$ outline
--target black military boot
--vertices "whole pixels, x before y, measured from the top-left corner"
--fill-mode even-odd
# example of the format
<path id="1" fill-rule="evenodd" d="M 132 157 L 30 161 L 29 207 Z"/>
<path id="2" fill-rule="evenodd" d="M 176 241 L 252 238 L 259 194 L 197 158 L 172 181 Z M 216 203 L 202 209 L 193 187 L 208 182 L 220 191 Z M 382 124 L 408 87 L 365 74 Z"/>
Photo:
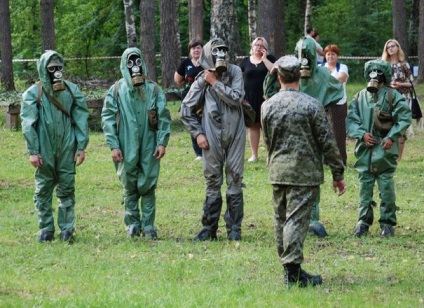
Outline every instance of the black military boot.
<path id="1" fill-rule="evenodd" d="M 41 230 L 39 233 L 38 240 L 39 238 L 39 242 L 53 241 L 54 239 L 54 232 L 50 231 Z"/>
<path id="2" fill-rule="evenodd" d="M 73 232 L 72 232 L 68 230 L 63 230 L 65 231 L 61 231 L 59 235 L 59 238 L 63 241 L 70 243 L 70 244 L 73 243 Z"/>
<path id="3" fill-rule="evenodd" d="M 222 197 L 220 196 L 216 198 L 206 197 L 203 207 L 202 220 L 203 227 L 195 237 L 194 239 L 200 241 L 213 240 L 217 240 L 217 234 L 218 224 L 220 216 L 222 205 Z"/>
<path id="4" fill-rule="evenodd" d="M 226 195 L 227 205 L 227 210 L 224 216 L 225 222 L 226 220 L 227 236 L 228 240 L 241 241 L 241 226 L 244 214 L 244 206 L 243 195 L 241 192 L 240 194 Z"/>
<path id="5" fill-rule="evenodd" d="M 355 227 L 353 235 L 356 237 L 361 238 L 359 237 L 366 236 L 368 234 L 369 228 L 368 226 L 360 222 L 358 222 Z"/>
<path id="6" fill-rule="evenodd" d="M 312 275 L 301 269 L 300 264 L 289 263 L 284 265 L 285 273 L 285 279 L 288 286 L 298 285 L 298 286 L 303 288 L 309 286 L 316 286 L 322 284 L 322 277 L 319 275 Z"/>

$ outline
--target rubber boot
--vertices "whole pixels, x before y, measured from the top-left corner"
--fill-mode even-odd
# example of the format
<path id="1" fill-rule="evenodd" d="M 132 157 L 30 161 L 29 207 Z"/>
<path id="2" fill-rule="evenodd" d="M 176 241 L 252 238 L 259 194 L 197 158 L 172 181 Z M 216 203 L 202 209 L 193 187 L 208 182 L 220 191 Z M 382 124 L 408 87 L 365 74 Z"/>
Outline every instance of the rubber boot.
<path id="1" fill-rule="evenodd" d="M 319 214 L 319 206 L 320 198 L 319 194 L 316 200 L 315 200 L 311 210 L 311 213 L 309 227 L 309 233 L 316 236 L 323 237 L 328 236 L 328 234 L 325 229 L 323 225 L 319 222 L 320 215 Z"/>
<path id="2" fill-rule="evenodd" d="M 204 201 L 202 215 L 202 223 L 203 227 L 197 235 L 196 234 L 195 240 L 203 241 L 210 240 L 217 240 L 217 234 L 218 224 L 220 216 L 222 205 L 222 199 L 221 195 L 216 198 L 207 196 Z"/>
<path id="3" fill-rule="evenodd" d="M 300 264 L 289 263 L 284 265 L 285 273 L 285 279 L 288 286 L 298 285 L 298 286 L 303 288 L 309 286 L 316 286 L 322 284 L 322 279 L 321 275 L 312 275 L 301 269 Z"/>
<path id="4" fill-rule="evenodd" d="M 243 192 L 238 194 L 228 195 L 228 193 L 226 197 L 227 203 L 227 209 L 224 218 L 226 222 L 227 234 L 228 240 L 232 240 L 239 241 L 241 240 L 241 227 L 244 214 L 244 209 Z"/>

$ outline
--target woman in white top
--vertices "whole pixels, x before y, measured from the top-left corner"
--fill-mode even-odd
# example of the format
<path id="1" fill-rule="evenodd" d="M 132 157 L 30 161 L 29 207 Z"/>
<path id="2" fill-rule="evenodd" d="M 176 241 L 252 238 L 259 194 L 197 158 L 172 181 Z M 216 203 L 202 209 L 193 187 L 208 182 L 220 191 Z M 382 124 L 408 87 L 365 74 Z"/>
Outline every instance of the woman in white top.
<path id="1" fill-rule="evenodd" d="M 341 155 L 345 166 L 347 160 L 346 145 L 346 130 L 345 121 L 347 114 L 347 105 L 346 84 L 348 77 L 348 67 L 344 64 L 338 62 L 338 58 L 340 51 L 337 45 L 332 44 L 325 47 L 324 51 L 326 62 L 322 65 L 328 68 L 332 76 L 333 76 L 343 84 L 344 91 L 344 95 L 342 99 L 335 105 L 331 106 L 328 111 L 329 118 L 331 123 L 332 123 L 334 135 Z"/>

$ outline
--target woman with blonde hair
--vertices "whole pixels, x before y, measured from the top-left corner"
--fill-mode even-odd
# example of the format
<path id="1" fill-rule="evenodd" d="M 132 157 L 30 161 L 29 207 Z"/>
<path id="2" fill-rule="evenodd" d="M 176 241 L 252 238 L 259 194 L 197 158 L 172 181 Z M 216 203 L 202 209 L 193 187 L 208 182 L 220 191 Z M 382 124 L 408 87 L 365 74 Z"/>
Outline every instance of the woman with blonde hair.
<path id="1" fill-rule="evenodd" d="M 244 58 L 240 64 L 240 67 L 243 73 L 244 81 L 245 98 L 253 108 L 255 110 L 256 114 L 255 124 L 248 129 L 250 145 L 252 153 L 250 158 L 247 160 L 250 162 L 255 162 L 258 157 L 258 152 L 259 146 L 261 125 L 260 122 L 260 116 L 261 106 L 264 100 L 263 95 L 263 83 L 267 73 L 271 70 L 276 59 L 273 55 L 268 55 L 268 43 L 264 37 L 257 37 L 251 44 L 250 56 Z"/>
<path id="2" fill-rule="evenodd" d="M 392 70 L 392 79 L 390 84 L 391 88 L 396 89 L 399 93 L 403 94 L 406 99 L 410 101 L 410 92 L 412 85 L 414 79 L 411 71 L 409 63 L 405 59 L 405 55 L 398 41 L 394 39 L 390 39 L 385 43 L 382 55 L 382 59 L 386 61 L 391 64 Z M 399 138 L 399 160 L 401 160 L 406 139 L 406 136 Z M 408 134 L 412 136 L 414 133 L 412 125 L 408 129 Z M 421 128 L 422 124 L 418 123 Z M 411 103 L 409 103 L 410 109 L 411 107 Z M 418 120 L 422 122 L 422 119 Z"/>

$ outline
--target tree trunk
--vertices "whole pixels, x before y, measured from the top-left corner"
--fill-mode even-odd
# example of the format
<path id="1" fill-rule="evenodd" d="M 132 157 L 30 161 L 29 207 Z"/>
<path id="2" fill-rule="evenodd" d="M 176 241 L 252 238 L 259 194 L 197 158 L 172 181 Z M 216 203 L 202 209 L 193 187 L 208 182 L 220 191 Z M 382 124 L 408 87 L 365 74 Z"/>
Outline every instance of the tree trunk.
<path id="1" fill-rule="evenodd" d="M 135 24 L 135 20 L 132 7 L 133 3 L 132 0 L 123 0 L 125 11 L 125 20 L 127 39 L 127 43 L 128 47 L 136 47 L 137 45 L 137 40 Z"/>
<path id="2" fill-rule="evenodd" d="M 237 2 L 236 0 L 211 0 L 211 38 L 218 37 L 224 40 L 227 45 L 229 49 L 229 57 L 231 63 L 235 63 L 236 56 L 241 54 L 241 47 L 238 27 L 236 6 Z"/>
<path id="3" fill-rule="evenodd" d="M 406 13 L 405 0 L 392 0 L 392 5 L 393 27 L 393 36 L 400 44 L 405 54 L 407 60 L 409 53 L 407 27 Z"/>
<path id="4" fill-rule="evenodd" d="M 47 50 L 55 50 L 54 22 L 54 0 L 40 0 L 41 21 L 41 25 L 42 51 L 43 52 Z"/>
<path id="5" fill-rule="evenodd" d="M 161 53 L 161 62 L 162 84 L 164 88 L 170 87 L 173 82 L 174 73 L 176 70 L 180 61 L 180 51 L 178 39 L 178 9 L 177 0 L 160 0 L 160 31 Z"/>
<path id="6" fill-rule="evenodd" d="M 419 21 L 419 12 L 420 0 L 412 0 L 412 5 L 410 14 L 409 25 L 409 34 L 408 38 L 409 44 L 409 54 L 412 55 L 417 55 L 418 47 L 419 35 L 418 37 Z"/>
<path id="7" fill-rule="evenodd" d="M 420 0 L 419 9 L 419 22 L 418 37 L 421 38 L 418 42 L 418 53 L 419 65 L 418 72 L 417 83 L 424 83 L 424 40 L 422 39 L 424 36 L 424 0 Z"/>
<path id="8" fill-rule="evenodd" d="M 140 48 L 144 56 L 145 61 L 147 69 L 147 76 L 151 79 L 155 81 L 157 80 L 156 75 L 155 45 L 155 22 L 154 18 L 155 14 L 155 1 L 147 0 L 140 0 Z"/>
<path id="9" fill-rule="evenodd" d="M 309 26 L 311 26 L 311 21 L 312 9 L 311 5 L 310 0 L 308 0 L 306 1 L 305 16 L 304 33 L 305 36 L 307 32 L 306 31 Z"/>
<path id="10" fill-rule="evenodd" d="M 203 41 L 203 1 L 195 0 L 188 0 L 189 16 L 189 36 L 190 40 L 198 40 Z"/>
<path id="11" fill-rule="evenodd" d="M 258 25 L 257 32 L 258 36 L 263 36 L 268 42 L 269 47 L 268 52 L 276 56 L 277 57 L 281 56 L 285 53 L 284 46 L 285 39 L 284 32 L 285 34 L 284 25 L 284 0 L 270 0 L 266 2 L 264 1 L 259 1 L 258 6 Z"/>
<path id="12" fill-rule="evenodd" d="M 0 32 L 0 36 L 1 64 L 1 81 L 5 86 L 7 91 L 14 91 L 15 89 L 13 72 L 12 51 L 11 36 L 10 15 L 9 4 L 9 0 L 0 0 L 0 28 L 2 29 Z"/>
<path id="13" fill-rule="evenodd" d="M 249 40 L 250 44 L 257 36 L 256 29 L 257 26 L 256 21 L 256 0 L 249 0 L 248 3 L 248 14 L 249 34 Z"/>

